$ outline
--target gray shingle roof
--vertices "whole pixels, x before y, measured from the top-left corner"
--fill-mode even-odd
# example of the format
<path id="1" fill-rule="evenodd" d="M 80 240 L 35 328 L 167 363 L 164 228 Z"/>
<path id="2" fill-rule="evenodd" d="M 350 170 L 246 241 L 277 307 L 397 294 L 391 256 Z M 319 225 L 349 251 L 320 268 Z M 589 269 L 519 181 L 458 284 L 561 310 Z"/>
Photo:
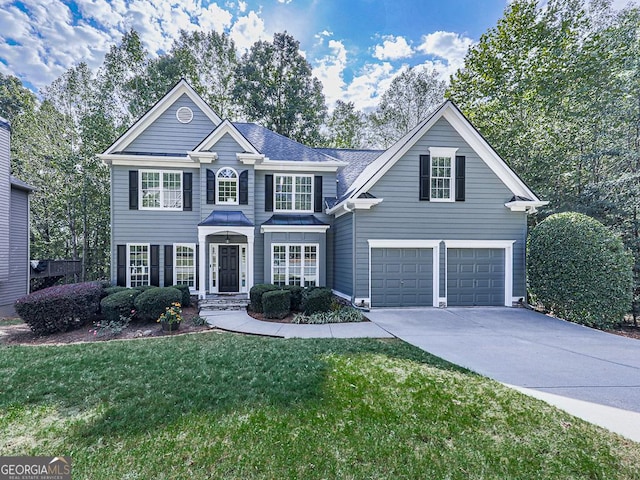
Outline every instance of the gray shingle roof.
<path id="1" fill-rule="evenodd" d="M 319 148 L 315 150 L 348 163 L 347 165 L 339 169 L 337 173 L 337 195 L 339 199 L 343 197 L 349 187 L 366 167 L 378 158 L 385 150 L 363 150 L 341 149 Z"/>
<path id="2" fill-rule="evenodd" d="M 263 154 L 271 160 L 292 161 L 321 162 L 335 161 L 336 159 L 328 156 L 312 148 L 306 146 L 259 125 L 252 123 L 233 123 L 233 125 L 259 152 Z"/>

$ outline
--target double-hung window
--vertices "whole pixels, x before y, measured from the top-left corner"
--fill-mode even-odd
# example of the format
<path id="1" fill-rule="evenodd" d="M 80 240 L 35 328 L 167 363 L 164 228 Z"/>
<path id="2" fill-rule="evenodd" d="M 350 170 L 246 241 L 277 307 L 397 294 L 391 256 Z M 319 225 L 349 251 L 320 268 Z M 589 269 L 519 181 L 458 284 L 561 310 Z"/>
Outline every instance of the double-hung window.
<path id="1" fill-rule="evenodd" d="M 183 206 L 182 190 L 182 172 L 178 171 L 168 171 L 140 170 L 140 209 L 154 209 L 181 210 Z"/>
<path id="2" fill-rule="evenodd" d="M 431 201 L 454 201 L 455 197 L 455 156 L 457 148 L 444 148 L 432 147 L 430 150 L 430 197 Z"/>
<path id="3" fill-rule="evenodd" d="M 314 181 L 312 175 L 275 175 L 274 180 L 275 186 L 274 190 L 275 202 L 275 211 L 313 212 L 313 185 Z"/>
<path id="4" fill-rule="evenodd" d="M 127 287 L 135 287 L 149 285 L 150 283 L 150 271 L 149 244 L 127 244 Z"/>
<path id="5" fill-rule="evenodd" d="M 233 168 L 226 167 L 219 170 L 217 174 L 217 202 L 220 204 L 231 204 L 238 205 L 238 174 Z"/>
<path id="6" fill-rule="evenodd" d="M 318 244 L 290 244 L 286 245 L 272 245 L 272 283 L 276 285 L 299 285 L 304 287 L 313 286 L 317 286 L 319 282 L 318 248 Z"/>
<path id="7" fill-rule="evenodd" d="M 195 289 L 196 270 L 195 253 L 196 244 L 174 244 L 174 257 L 173 261 L 174 269 L 174 284 L 179 285 L 187 285 L 191 290 Z"/>

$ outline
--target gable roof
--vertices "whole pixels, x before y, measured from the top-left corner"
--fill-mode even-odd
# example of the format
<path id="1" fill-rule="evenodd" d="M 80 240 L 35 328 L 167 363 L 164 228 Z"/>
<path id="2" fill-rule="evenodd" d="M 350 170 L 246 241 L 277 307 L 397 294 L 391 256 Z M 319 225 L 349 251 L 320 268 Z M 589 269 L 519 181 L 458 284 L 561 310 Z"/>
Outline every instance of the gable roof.
<path id="1" fill-rule="evenodd" d="M 189 152 L 190 154 L 207 151 L 221 139 L 225 134 L 229 134 L 244 150 L 245 153 L 251 153 L 256 154 L 260 153 L 258 149 L 237 129 L 236 125 L 228 120 L 224 120 L 195 148 L 193 152 Z"/>
<path id="2" fill-rule="evenodd" d="M 341 198 L 365 168 L 379 157 L 385 150 L 342 149 L 336 148 L 318 148 L 315 150 L 338 159 L 347 162 L 345 166 L 339 169 L 337 173 L 337 199 Z"/>
<path id="3" fill-rule="evenodd" d="M 441 118 L 445 118 L 456 131 L 498 177 L 515 196 L 525 198 L 533 205 L 540 206 L 547 203 L 540 200 L 535 194 L 502 159 L 452 101 L 448 100 L 442 104 L 426 119 L 420 123 L 376 159 L 364 168 L 345 193 L 331 210 L 330 214 L 347 201 L 358 198 L 360 194 L 368 192 L 405 153 L 428 132 L 431 127 Z"/>
<path id="4" fill-rule="evenodd" d="M 183 95 L 187 95 L 194 103 L 212 122 L 216 126 L 220 124 L 221 119 L 192 87 L 187 83 L 185 79 L 181 79 L 169 92 L 152 107 L 108 148 L 104 153 L 105 155 L 125 150 L 139 135 Z"/>

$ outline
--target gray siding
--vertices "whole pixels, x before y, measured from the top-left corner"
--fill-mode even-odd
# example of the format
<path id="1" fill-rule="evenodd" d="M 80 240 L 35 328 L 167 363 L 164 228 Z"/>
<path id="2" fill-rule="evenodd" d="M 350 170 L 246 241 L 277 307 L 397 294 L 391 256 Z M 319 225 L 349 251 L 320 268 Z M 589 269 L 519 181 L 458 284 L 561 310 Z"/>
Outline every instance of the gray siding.
<path id="1" fill-rule="evenodd" d="M 11 189 L 10 199 L 11 199 L 10 209 L 11 221 L 8 229 L 10 238 L 9 246 L 7 250 L 10 256 L 9 265 L 9 281 L 0 283 L 0 310 L 12 313 L 14 300 L 28 293 L 29 260 L 28 255 L 29 250 L 28 201 L 28 192 L 17 189 Z"/>
<path id="2" fill-rule="evenodd" d="M 367 239 L 428 239 L 457 240 L 515 240 L 513 270 L 513 296 L 525 296 L 525 246 L 527 229 L 525 213 L 512 212 L 503 205 L 512 198 L 512 193 L 449 124 L 445 119 L 440 119 L 386 174 L 378 183 L 371 188 L 370 193 L 385 201 L 369 210 L 358 210 L 354 216 L 356 236 L 355 254 L 356 270 L 356 298 L 368 297 L 369 280 L 368 275 L 369 251 Z M 430 147 L 458 147 L 457 155 L 466 155 L 466 201 L 439 203 L 419 200 L 419 155 L 428 153 Z M 445 269 L 440 268 L 442 276 Z"/>
<path id="3" fill-rule="evenodd" d="M 353 292 L 353 215 L 348 213 L 335 219 L 333 227 L 333 239 L 334 249 L 333 268 L 334 272 L 333 279 L 333 288 L 340 292 L 351 296 Z"/>
<path id="4" fill-rule="evenodd" d="M 327 282 L 326 261 L 322 260 L 327 258 L 326 250 L 326 235 L 322 233 L 305 233 L 301 232 L 289 233 L 272 233 L 268 232 L 264 234 L 264 242 L 263 246 L 264 254 L 264 275 L 263 280 L 271 284 L 271 257 L 272 245 L 277 244 L 318 244 L 319 284 L 319 286 L 326 286 Z"/>
<path id="5" fill-rule="evenodd" d="M 195 105 L 185 93 L 154 122 L 150 125 L 130 144 L 124 149 L 128 152 L 165 154 L 170 153 L 185 154 L 193 149 L 213 131 L 216 125 Z M 176 117 L 176 111 L 183 106 L 191 108 L 194 114 L 192 122 L 186 124 L 180 123 Z"/>
<path id="6" fill-rule="evenodd" d="M 10 214 L 10 198 L 11 194 L 10 181 L 10 134 L 8 125 L 0 120 L 0 282 L 6 282 L 9 278 L 9 236 Z"/>

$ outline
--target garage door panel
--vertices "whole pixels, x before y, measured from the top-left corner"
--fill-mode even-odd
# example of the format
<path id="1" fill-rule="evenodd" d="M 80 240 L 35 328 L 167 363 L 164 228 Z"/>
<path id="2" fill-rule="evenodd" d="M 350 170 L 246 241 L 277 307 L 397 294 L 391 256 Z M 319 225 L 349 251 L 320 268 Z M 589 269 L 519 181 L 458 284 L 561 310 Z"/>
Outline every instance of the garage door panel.
<path id="1" fill-rule="evenodd" d="M 372 306 L 388 306 L 392 307 L 409 306 L 433 306 L 432 292 L 433 288 L 433 249 L 397 248 L 373 248 L 371 256 L 371 300 Z"/>
<path id="2" fill-rule="evenodd" d="M 505 286 L 504 278 L 505 266 L 504 249 L 474 248 L 456 248 L 447 250 L 447 304 L 451 306 L 481 306 L 504 305 L 504 296 Z"/>

